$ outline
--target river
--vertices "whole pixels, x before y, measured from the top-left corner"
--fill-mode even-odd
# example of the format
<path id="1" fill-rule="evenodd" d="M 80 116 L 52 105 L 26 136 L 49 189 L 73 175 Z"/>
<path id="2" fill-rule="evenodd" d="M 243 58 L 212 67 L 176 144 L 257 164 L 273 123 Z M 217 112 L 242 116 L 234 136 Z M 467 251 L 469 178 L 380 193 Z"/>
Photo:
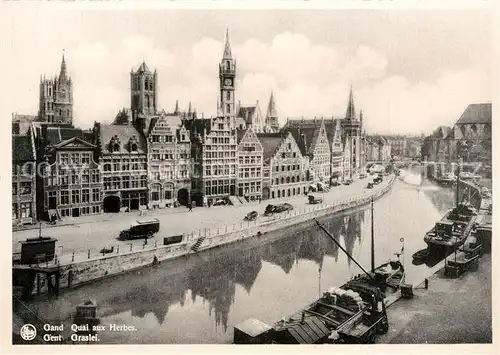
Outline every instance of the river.
<path id="1" fill-rule="evenodd" d="M 136 331 L 118 332 L 102 332 L 98 334 L 101 344 L 232 343 L 233 326 L 249 318 L 256 318 L 270 324 L 294 312 L 313 301 L 331 286 L 338 286 L 362 271 L 316 226 L 309 224 L 286 235 L 264 235 L 258 240 L 246 241 L 163 263 L 155 268 L 146 268 L 63 292 L 57 299 L 30 302 L 29 306 L 37 311 L 40 317 L 54 324 L 70 324 L 77 304 L 90 297 L 97 302 L 102 325 L 123 324 L 135 327 Z M 427 265 L 413 266 L 411 256 L 414 252 L 425 247 L 423 236 L 454 202 L 453 191 L 427 183 L 419 184 L 419 176 L 407 173 L 402 181 L 397 181 L 391 191 L 374 203 L 375 264 L 387 261 L 403 248 L 400 239 L 404 237 L 404 253 L 402 257 L 407 269 L 407 282 L 410 283 L 426 271 Z M 370 205 L 360 209 L 320 220 L 350 253 L 366 268 L 370 267 L 370 238 L 371 214 Z"/>

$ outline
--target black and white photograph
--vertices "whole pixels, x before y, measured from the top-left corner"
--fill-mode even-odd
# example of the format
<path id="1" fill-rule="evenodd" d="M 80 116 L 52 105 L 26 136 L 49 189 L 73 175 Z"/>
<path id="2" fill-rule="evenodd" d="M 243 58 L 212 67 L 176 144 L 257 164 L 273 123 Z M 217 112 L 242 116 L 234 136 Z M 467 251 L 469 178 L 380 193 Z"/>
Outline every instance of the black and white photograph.
<path id="1" fill-rule="evenodd" d="M 216 6 L 211 2 L 181 6 L 141 6 L 140 1 L 108 2 L 31 2 L 29 6 L 21 1 L 1 4 L 0 30 L 4 93 L 1 108 L 6 143 L 12 140 L 11 160 L 6 155 L 2 172 L 11 168 L 12 229 L 4 232 L 5 249 L 12 248 L 11 278 L 4 286 L 12 332 L 3 334 L 14 353 L 27 344 L 32 351 L 86 345 L 86 351 L 114 345 L 231 345 L 235 352 L 239 345 L 320 345 L 330 353 L 345 351 L 338 345 L 357 344 L 359 352 L 372 352 L 365 345 L 471 344 L 485 346 L 476 352 L 493 353 L 493 203 L 493 100 L 498 99 L 497 82 L 499 60 L 493 1 L 478 2 L 474 7 L 329 7 L 261 7 Z M 9 173 L 2 180 L 8 186 Z"/>

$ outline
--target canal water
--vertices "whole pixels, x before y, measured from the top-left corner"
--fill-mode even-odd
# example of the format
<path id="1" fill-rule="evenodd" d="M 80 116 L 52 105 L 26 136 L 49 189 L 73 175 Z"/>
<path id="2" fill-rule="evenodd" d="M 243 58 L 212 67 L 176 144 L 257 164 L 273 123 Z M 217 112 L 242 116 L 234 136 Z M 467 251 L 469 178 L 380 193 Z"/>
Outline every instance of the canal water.
<path id="1" fill-rule="evenodd" d="M 90 297 L 97 302 L 101 325 L 115 324 L 133 326 L 137 330 L 124 332 L 102 332 L 98 334 L 101 344 L 232 343 L 233 326 L 249 318 L 256 318 L 270 324 L 296 311 L 313 301 L 331 286 L 339 286 L 362 271 L 316 226 L 310 223 L 284 235 L 277 234 L 265 235 L 250 241 L 246 241 L 163 263 L 157 267 L 144 269 L 63 292 L 58 299 L 35 301 L 29 304 L 42 318 L 53 324 L 71 324 L 76 305 Z M 427 265 L 413 266 L 411 257 L 414 252 L 425 247 L 423 236 L 454 202 L 453 191 L 420 181 L 418 176 L 407 173 L 402 180 L 397 181 L 390 192 L 374 203 L 375 258 L 377 265 L 396 257 L 393 253 L 400 252 L 404 243 L 404 252 L 401 258 L 407 269 L 407 282 L 411 283 L 425 273 Z M 371 214 L 370 205 L 351 212 L 322 219 L 323 224 L 366 269 L 370 268 Z"/>

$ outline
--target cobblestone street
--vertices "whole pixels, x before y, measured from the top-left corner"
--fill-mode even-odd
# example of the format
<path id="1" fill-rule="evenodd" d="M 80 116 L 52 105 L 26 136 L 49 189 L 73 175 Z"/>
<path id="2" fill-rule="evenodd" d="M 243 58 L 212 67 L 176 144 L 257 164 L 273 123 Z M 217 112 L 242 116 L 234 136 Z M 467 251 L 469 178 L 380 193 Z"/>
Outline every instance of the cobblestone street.
<path id="1" fill-rule="evenodd" d="M 469 271 L 457 279 L 446 278 L 441 270 L 429 279 L 429 290 L 421 289 L 415 290 L 415 295 L 413 299 L 401 299 L 388 308 L 388 313 L 390 329 L 388 333 L 378 338 L 377 343 L 408 344 L 437 344 L 492 343 L 492 337 L 491 255 L 484 255 L 480 261 L 478 270 L 474 272 Z"/>
<path id="2" fill-rule="evenodd" d="M 143 211 L 144 215 L 140 216 L 140 212 L 109 214 L 81 217 L 77 219 L 68 219 L 59 223 L 66 224 L 42 229 L 42 235 L 57 238 L 58 249 L 57 254 L 66 258 L 73 253 L 86 253 L 90 249 L 91 256 L 97 256 L 103 247 L 119 246 L 122 251 L 142 247 L 144 240 L 122 241 L 117 240 L 118 233 L 138 219 L 156 218 L 160 219 L 160 232 L 153 238 L 147 241 L 149 245 L 162 244 L 163 237 L 196 231 L 206 228 L 230 228 L 243 222 L 244 216 L 249 212 L 255 210 L 259 213 L 259 219 L 267 218 L 260 215 L 264 212 L 266 205 L 270 203 L 282 203 L 286 202 L 292 204 L 296 210 L 300 211 L 309 207 L 306 196 L 300 196 L 289 199 L 279 199 L 234 206 L 200 207 L 195 208 L 190 212 L 186 207 Z M 389 182 L 387 177 L 381 185 L 376 185 L 373 190 L 367 190 L 366 186 L 368 179 L 358 180 L 347 186 L 332 187 L 328 193 L 320 193 L 324 199 L 323 203 L 328 204 L 361 196 L 369 191 L 376 191 L 383 188 Z M 20 241 L 39 235 L 37 229 L 19 231 L 13 233 L 13 253 L 20 252 Z"/>

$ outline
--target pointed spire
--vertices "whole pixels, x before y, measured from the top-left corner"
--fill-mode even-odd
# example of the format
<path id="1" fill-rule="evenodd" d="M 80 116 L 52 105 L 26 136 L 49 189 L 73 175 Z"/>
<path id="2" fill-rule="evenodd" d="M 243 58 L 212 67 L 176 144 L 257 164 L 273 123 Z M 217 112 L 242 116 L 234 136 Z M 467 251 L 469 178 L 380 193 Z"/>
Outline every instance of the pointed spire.
<path id="1" fill-rule="evenodd" d="M 188 114 L 189 116 L 192 112 L 192 105 L 190 100 L 189 103 L 188 110 Z"/>
<path id="2" fill-rule="evenodd" d="M 271 93 L 270 98 L 268 106 L 267 115 L 266 113 L 267 118 L 276 117 L 278 116 L 275 103 L 274 94 L 272 90 Z"/>
<path id="3" fill-rule="evenodd" d="M 349 100 L 346 113 L 346 117 L 344 118 L 351 120 L 356 120 L 354 102 L 353 95 L 352 84 L 350 90 Z"/>
<path id="4" fill-rule="evenodd" d="M 64 49 L 63 48 L 62 60 L 61 64 L 61 68 L 59 78 L 60 82 L 62 80 L 68 79 L 66 77 L 66 65 L 64 53 Z"/>
<path id="5" fill-rule="evenodd" d="M 223 59 L 232 59 L 231 49 L 229 39 L 229 35 L 228 28 L 226 28 L 225 46 L 223 55 Z"/>
<path id="6" fill-rule="evenodd" d="M 179 103 L 177 99 L 176 101 L 174 114 L 178 114 L 179 112 Z"/>

